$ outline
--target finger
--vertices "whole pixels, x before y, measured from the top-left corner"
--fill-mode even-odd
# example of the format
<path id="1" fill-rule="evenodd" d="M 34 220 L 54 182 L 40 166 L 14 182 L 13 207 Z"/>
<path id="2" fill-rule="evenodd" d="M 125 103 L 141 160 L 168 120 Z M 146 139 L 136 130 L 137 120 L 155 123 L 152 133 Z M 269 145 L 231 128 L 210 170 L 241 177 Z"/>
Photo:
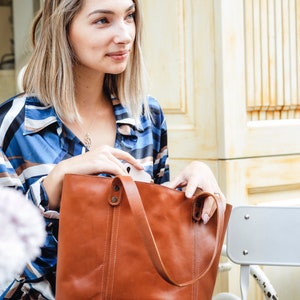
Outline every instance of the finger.
<path id="1" fill-rule="evenodd" d="M 199 186 L 197 178 L 193 177 L 187 182 L 185 193 L 185 196 L 188 198 L 194 197 L 193 196 L 198 188 L 201 188 L 202 190 L 202 187 L 199 187 Z"/>
<path id="2" fill-rule="evenodd" d="M 108 173 L 114 175 L 128 175 L 125 167 L 123 163 L 114 156 L 112 155 L 110 156 L 108 156 L 103 159 L 101 163 L 101 172 Z"/>
<path id="3" fill-rule="evenodd" d="M 119 149 L 114 149 L 114 147 L 112 153 L 117 159 L 125 161 L 132 165 L 137 169 L 142 170 L 144 169 L 143 165 L 136 159 L 131 155 L 128 153 L 124 151 Z"/>
<path id="4" fill-rule="evenodd" d="M 225 211 L 227 202 L 227 200 L 224 194 L 220 191 L 215 193 L 214 193 L 216 197 L 220 200 L 224 211 Z"/>
<path id="5" fill-rule="evenodd" d="M 117 151 L 113 151 L 115 150 L 111 147 L 101 147 L 103 148 L 99 148 L 97 152 L 95 151 L 96 155 L 96 159 L 94 162 L 99 164 L 98 166 L 100 170 L 95 171 L 98 172 L 98 171 L 102 172 L 106 172 L 109 173 L 113 175 L 125 175 L 127 174 L 126 169 L 124 165 L 118 158 L 119 155 L 123 156 L 122 151 L 123 150 Z M 91 153 L 92 155 L 92 151 L 87 153 L 87 154 Z"/>
<path id="6" fill-rule="evenodd" d="M 105 145 L 107 146 L 102 146 L 94 150 L 93 152 L 101 155 L 101 157 L 105 157 L 109 160 L 116 164 L 118 167 L 122 169 L 121 173 L 126 174 L 126 170 L 123 164 L 124 160 L 125 161 L 129 163 L 135 167 L 136 169 L 143 170 L 143 165 L 140 164 L 133 156 L 126 152 L 120 149 L 118 149 Z M 117 171 L 118 176 L 120 172 L 121 171 L 114 170 Z M 89 153 L 92 152 L 91 150 Z"/>
<path id="7" fill-rule="evenodd" d="M 116 157 L 112 157 L 112 160 L 116 167 L 116 171 L 115 171 L 114 175 L 128 175 L 128 173 L 124 164 L 118 159 Z"/>
<path id="8" fill-rule="evenodd" d="M 204 224 L 208 224 L 206 223 L 210 220 L 214 213 L 217 207 L 217 206 L 213 197 L 209 197 L 205 199 L 202 214 L 202 219 Z"/>
<path id="9" fill-rule="evenodd" d="M 183 182 L 183 178 L 181 176 L 177 175 L 177 176 L 173 178 L 169 183 L 168 181 L 168 187 L 170 188 L 174 188 L 172 189 L 179 187 L 184 186 Z"/>

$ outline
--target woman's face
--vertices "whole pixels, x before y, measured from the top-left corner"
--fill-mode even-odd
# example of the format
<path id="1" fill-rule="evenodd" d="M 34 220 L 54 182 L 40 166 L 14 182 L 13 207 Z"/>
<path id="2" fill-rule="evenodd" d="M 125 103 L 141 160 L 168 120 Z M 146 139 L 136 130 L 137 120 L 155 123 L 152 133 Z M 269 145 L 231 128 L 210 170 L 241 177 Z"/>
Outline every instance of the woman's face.
<path id="1" fill-rule="evenodd" d="M 82 9 L 76 14 L 70 25 L 69 32 L 69 40 L 80 67 L 101 73 L 118 74 L 124 71 L 127 65 L 131 49 L 132 49 L 136 31 L 134 18 L 135 8 L 134 2 L 130 0 L 84 0 Z"/>

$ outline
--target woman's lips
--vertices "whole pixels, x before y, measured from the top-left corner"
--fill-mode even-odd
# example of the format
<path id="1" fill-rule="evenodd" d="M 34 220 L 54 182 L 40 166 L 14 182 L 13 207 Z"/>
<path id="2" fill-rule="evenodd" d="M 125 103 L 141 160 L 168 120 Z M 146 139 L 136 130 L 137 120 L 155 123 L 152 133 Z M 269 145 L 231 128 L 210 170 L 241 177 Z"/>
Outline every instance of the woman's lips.
<path id="1" fill-rule="evenodd" d="M 106 55 L 111 58 L 112 58 L 112 59 L 117 61 L 121 61 L 127 58 L 129 54 L 129 50 L 124 50 L 126 51 L 121 51 L 111 52 Z"/>

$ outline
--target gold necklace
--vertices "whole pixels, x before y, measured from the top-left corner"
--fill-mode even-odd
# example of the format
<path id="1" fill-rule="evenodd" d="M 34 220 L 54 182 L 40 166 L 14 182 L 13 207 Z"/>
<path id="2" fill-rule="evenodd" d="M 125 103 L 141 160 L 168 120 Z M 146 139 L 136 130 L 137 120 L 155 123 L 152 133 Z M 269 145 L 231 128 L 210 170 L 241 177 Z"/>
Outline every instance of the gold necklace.
<path id="1" fill-rule="evenodd" d="M 84 136 L 83 141 L 82 141 L 85 146 L 88 150 L 90 150 L 92 145 L 92 138 L 90 132 L 93 127 L 95 121 L 97 117 L 97 115 L 96 115 L 89 126 L 87 131 L 85 131 L 79 122 L 77 123 L 80 129 L 80 130 Z"/>
<path id="2" fill-rule="evenodd" d="M 90 150 L 92 144 L 92 140 L 90 135 L 88 132 L 86 133 L 85 134 L 83 142 L 87 149 Z"/>

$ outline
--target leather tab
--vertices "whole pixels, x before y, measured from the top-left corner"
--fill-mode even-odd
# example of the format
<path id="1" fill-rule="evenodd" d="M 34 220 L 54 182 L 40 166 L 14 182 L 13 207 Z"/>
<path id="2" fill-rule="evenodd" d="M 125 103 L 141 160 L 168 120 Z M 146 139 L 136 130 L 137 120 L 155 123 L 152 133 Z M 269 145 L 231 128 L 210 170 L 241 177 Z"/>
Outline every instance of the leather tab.
<path id="1" fill-rule="evenodd" d="M 108 200 L 108 201 L 111 206 L 118 206 L 121 202 L 122 196 L 121 198 L 123 188 L 122 184 L 118 177 L 117 177 L 112 181 L 111 190 L 110 196 Z"/>

